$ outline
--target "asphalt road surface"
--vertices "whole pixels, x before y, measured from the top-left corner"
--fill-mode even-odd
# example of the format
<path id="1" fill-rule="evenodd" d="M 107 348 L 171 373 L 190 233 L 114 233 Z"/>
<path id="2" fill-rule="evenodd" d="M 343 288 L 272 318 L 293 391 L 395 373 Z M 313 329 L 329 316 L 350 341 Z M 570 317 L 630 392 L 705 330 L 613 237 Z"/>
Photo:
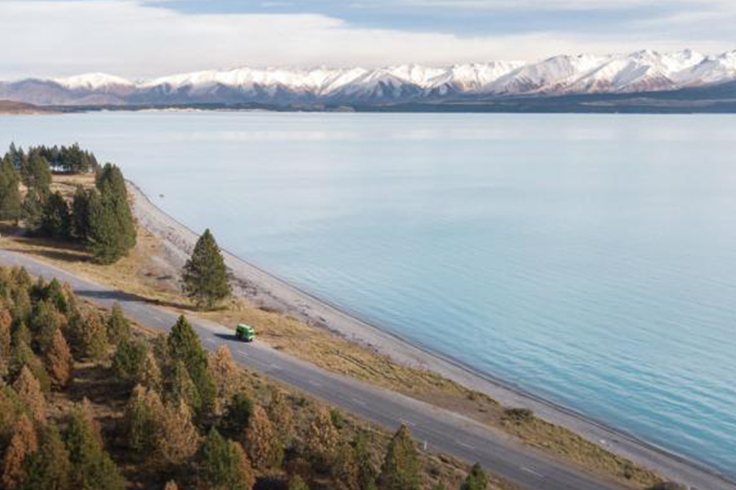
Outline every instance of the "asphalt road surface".
<path id="1" fill-rule="evenodd" d="M 390 391 L 375 387 L 361 381 L 331 373 L 277 351 L 258 341 L 246 344 L 235 340 L 232 330 L 212 322 L 190 318 L 205 347 L 212 350 L 223 344 L 228 345 L 235 360 L 244 365 L 293 386 L 349 412 L 394 430 L 401 423 L 408 424 L 417 443 L 431 451 L 453 455 L 469 462 L 478 462 L 492 472 L 534 490 L 620 490 L 625 488 L 523 446 L 504 435 L 470 419 Z M 22 265 L 34 276 L 53 277 L 70 284 L 78 295 L 105 306 L 118 302 L 127 316 L 144 325 L 165 331 L 175 324 L 177 315 L 123 292 L 110 289 L 82 279 L 22 254 L 0 249 L 0 262 L 4 265 Z M 736 486 L 715 477 L 704 484 L 700 490 L 735 490 Z"/>

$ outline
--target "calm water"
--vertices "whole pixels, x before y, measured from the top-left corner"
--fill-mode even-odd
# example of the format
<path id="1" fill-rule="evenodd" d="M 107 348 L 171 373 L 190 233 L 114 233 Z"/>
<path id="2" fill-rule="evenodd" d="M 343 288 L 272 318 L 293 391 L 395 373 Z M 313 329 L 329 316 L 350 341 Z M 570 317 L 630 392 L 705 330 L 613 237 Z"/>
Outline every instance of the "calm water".
<path id="1" fill-rule="evenodd" d="M 105 159 L 117 162 L 159 205 L 195 229 L 211 227 L 224 247 L 296 284 L 410 339 L 660 444 L 736 473 L 736 116 L 394 115 L 227 113 L 102 113 L 82 115 L 0 118 L 0 145 L 79 142 Z"/>

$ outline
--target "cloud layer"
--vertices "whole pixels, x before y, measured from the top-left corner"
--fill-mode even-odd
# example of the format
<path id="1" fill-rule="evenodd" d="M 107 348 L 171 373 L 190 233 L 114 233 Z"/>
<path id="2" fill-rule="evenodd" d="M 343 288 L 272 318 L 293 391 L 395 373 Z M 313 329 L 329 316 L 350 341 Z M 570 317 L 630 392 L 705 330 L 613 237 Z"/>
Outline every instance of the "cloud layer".
<path id="1" fill-rule="evenodd" d="M 174 8 L 176 1 L 151 4 L 130 0 L 81 0 L 77 1 L 0 1 L 0 80 L 30 76 L 62 76 L 91 71 L 102 71 L 133 78 L 146 77 L 203 69 L 242 66 L 384 65 L 411 62 L 433 65 L 500 59 L 534 60 L 560 53 L 595 52 L 620 52 L 643 48 L 678 49 L 689 47 L 709 51 L 732 49 L 736 44 L 736 36 L 692 36 L 693 26 L 685 33 L 679 32 L 690 10 L 670 12 L 661 21 L 669 19 L 673 27 L 668 31 L 651 19 L 636 19 L 616 31 L 590 34 L 590 30 L 520 29 L 515 32 L 494 33 L 492 29 L 482 34 L 465 35 L 461 32 L 434 32 L 430 27 L 422 30 L 360 26 L 330 15 L 306 13 L 184 13 Z M 615 0 L 520 0 L 512 3 L 519 8 L 611 9 L 613 5 L 642 7 L 665 4 L 698 4 L 701 8 L 692 12 L 693 17 L 710 11 L 727 20 L 735 12 L 730 2 L 719 0 Z M 506 0 L 402 0 L 406 9 L 411 4 L 431 4 L 437 8 L 515 8 Z M 711 15 L 707 32 L 716 32 Z"/>

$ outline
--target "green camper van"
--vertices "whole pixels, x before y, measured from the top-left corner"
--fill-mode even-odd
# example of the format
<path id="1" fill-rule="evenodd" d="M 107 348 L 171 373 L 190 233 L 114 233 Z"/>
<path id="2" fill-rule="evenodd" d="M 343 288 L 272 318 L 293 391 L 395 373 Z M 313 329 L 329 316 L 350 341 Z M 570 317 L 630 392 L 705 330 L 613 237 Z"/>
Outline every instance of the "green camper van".
<path id="1" fill-rule="evenodd" d="M 236 330 L 236 339 L 247 342 L 252 342 L 255 338 L 255 332 L 254 328 L 246 324 L 242 323 L 237 325 Z"/>

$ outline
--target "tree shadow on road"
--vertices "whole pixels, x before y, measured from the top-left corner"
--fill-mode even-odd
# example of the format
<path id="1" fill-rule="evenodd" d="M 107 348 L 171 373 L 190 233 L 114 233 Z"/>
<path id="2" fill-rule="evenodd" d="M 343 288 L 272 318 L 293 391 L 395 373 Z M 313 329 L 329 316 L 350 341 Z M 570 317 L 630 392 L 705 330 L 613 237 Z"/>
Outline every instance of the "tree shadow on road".
<path id="1" fill-rule="evenodd" d="M 3 246 L 8 251 L 19 253 L 71 263 L 90 262 L 90 255 L 86 252 L 76 247 L 72 244 L 64 242 L 56 242 L 44 239 L 23 237 L 15 237 L 14 240 L 24 242 L 30 246 L 22 246 L 16 242 L 11 242 L 11 246 Z"/>
<path id="2" fill-rule="evenodd" d="M 102 290 L 80 289 L 75 291 L 78 296 L 93 300 L 103 300 L 123 302 L 135 302 L 187 311 L 187 312 L 196 313 L 192 306 L 188 304 L 179 302 L 156 299 L 149 298 L 138 294 L 115 290 Z"/>

